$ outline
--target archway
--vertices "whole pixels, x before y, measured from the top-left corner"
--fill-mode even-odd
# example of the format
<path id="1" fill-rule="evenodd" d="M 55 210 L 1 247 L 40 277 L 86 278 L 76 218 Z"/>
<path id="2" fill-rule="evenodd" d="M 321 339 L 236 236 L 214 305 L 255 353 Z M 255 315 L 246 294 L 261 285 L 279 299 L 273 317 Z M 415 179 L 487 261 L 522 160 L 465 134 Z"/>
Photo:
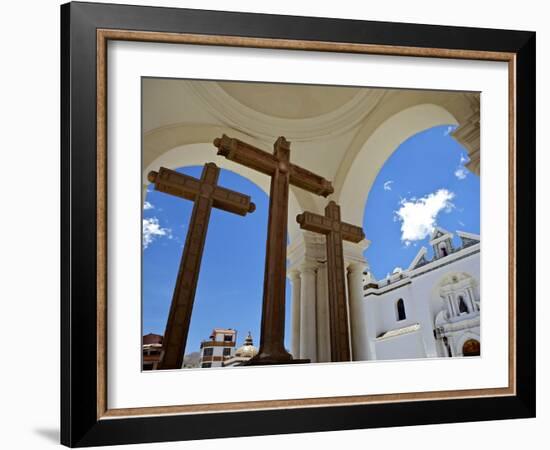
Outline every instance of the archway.
<path id="1" fill-rule="evenodd" d="M 449 111 L 440 106 L 433 104 L 424 104 L 411 107 L 396 113 L 381 124 L 368 138 L 361 146 L 346 174 L 339 193 L 338 200 L 343 207 L 342 211 L 343 220 L 353 223 L 363 223 L 365 205 L 373 184 L 380 171 L 386 162 L 402 143 L 412 136 L 427 129 L 442 125 L 457 125 L 457 120 Z"/>

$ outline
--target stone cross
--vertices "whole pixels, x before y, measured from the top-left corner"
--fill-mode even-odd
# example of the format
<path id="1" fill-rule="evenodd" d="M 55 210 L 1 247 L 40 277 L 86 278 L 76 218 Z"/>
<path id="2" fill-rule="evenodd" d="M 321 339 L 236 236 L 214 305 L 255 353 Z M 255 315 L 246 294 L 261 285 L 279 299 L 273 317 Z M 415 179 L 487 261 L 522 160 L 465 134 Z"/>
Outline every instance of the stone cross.
<path id="1" fill-rule="evenodd" d="M 293 360 L 284 347 L 285 299 L 286 277 L 286 259 L 289 184 L 291 184 L 318 195 L 326 197 L 334 191 L 330 182 L 322 177 L 300 167 L 290 163 L 290 143 L 283 137 L 279 137 L 275 143 L 273 155 L 244 142 L 224 136 L 215 139 L 214 144 L 218 149 L 218 154 L 230 160 L 248 167 L 271 177 L 269 212 L 262 310 L 260 347 L 257 355 L 248 362 L 252 365 L 259 364 L 276 364 L 306 361 Z"/>
<path id="2" fill-rule="evenodd" d="M 159 369 L 178 369 L 182 366 L 202 257 L 212 207 L 244 216 L 254 211 L 255 207 L 249 196 L 221 187 L 217 185 L 220 170 L 214 163 L 207 163 L 203 168 L 200 180 L 196 178 L 162 167 L 158 173 L 153 171 L 148 174 L 148 180 L 154 184 L 156 190 L 182 198 L 193 201 L 194 204 L 174 290 L 168 319 L 163 340 L 163 355 L 159 365 Z"/>
<path id="3" fill-rule="evenodd" d="M 329 305 L 331 356 L 331 361 L 351 361 L 348 325 L 348 307 L 346 299 L 345 269 L 343 255 L 343 240 L 357 243 L 365 238 L 362 228 L 341 221 L 340 207 L 332 200 L 326 207 L 324 216 L 309 212 L 297 215 L 296 219 L 302 229 L 326 235 L 327 268 L 329 293 Z"/>

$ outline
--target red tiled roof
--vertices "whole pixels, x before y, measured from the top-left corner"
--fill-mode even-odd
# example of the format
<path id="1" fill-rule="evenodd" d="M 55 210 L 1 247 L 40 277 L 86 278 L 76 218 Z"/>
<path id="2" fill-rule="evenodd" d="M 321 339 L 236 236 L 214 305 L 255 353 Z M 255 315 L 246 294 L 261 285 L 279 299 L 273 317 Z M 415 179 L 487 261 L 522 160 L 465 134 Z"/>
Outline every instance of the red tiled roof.
<path id="1" fill-rule="evenodd" d="M 163 338 L 163 337 L 164 336 L 151 333 L 148 334 L 143 336 L 142 344 L 144 345 L 155 344 L 162 344 Z"/>

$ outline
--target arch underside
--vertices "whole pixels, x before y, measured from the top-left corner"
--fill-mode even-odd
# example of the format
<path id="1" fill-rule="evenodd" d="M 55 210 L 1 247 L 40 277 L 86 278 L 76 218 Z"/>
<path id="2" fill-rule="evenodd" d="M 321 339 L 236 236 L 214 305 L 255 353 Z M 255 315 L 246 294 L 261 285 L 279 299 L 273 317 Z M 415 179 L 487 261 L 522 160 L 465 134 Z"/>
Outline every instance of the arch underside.
<path id="1" fill-rule="evenodd" d="M 268 194 L 270 178 L 262 174 L 217 156 L 212 141 L 223 134 L 240 139 L 267 151 L 271 151 L 273 143 L 279 135 L 284 135 L 291 140 L 291 161 L 332 181 L 335 191 L 328 199 L 323 198 L 291 186 L 289 200 L 289 241 L 301 235 L 295 219 L 296 215 L 306 210 L 322 214 L 327 200 L 334 200 L 341 205 L 342 220 L 361 227 L 366 203 L 372 184 L 384 164 L 401 143 L 414 134 L 434 126 L 448 124 L 459 125 L 476 112 L 471 99 L 467 94 L 423 91 L 373 90 L 363 89 L 345 105 L 339 107 L 338 112 L 346 117 L 346 121 L 337 120 L 335 112 L 305 119 L 275 119 L 271 122 L 265 113 L 253 114 L 249 107 L 234 101 L 224 107 L 216 103 L 220 91 L 219 87 L 210 88 L 208 83 L 200 82 L 197 90 L 188 82 L 171 92 L 164 81 L 161 88 L 155 85 L 153 101 L 144 90 L 144 111 L 150 107 L 144 118 L 143 155 L 143 185 L 147 184 L 146 175 L 151 170 L 156 170 L 161 166 L 173 168 L 214 162 L 220 167 L 234 172 L 252 181 Z M 177 101 L 183 94 L 191 113 L 198 110 L 188 118 L 189 112 L 175 111 L 171 114 L 163 109 L 160 120 L 155 117 L 154 110 Z M 237 122 L 248 118 L 253 124 Z M 252 126 L 257 126 L 259 131 L 255 135 Z M 370 95 L 368 91 L 377 91 L 377 95 Z"/>

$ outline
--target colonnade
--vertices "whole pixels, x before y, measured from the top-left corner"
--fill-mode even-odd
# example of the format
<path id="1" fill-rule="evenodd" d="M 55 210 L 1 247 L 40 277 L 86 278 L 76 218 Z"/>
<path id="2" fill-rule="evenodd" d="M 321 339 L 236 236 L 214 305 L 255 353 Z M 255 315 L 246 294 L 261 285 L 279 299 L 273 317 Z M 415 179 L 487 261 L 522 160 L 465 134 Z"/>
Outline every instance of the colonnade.
<path id="1" fill-rule="evenodd" d="M 291 325 L 291 353 L 295 359 L 309 359 L 313 362 L 331 362 L 330 345 L 330 323 L 328 289 L 328 279 L 324 236 L 305 231 L 288 247 L 287 255 L 290 262 L 288 272 L 292 290 Z M 363 272 L 368 266 L 363 254 L 369 243 L 365 240 L 357 244 L 343 242 L 344 262 L 347 274 L 348 320 L 351 353 L 354 360 L 368 360 L 368 347 L 365 315 L 363 311 Z"/>

